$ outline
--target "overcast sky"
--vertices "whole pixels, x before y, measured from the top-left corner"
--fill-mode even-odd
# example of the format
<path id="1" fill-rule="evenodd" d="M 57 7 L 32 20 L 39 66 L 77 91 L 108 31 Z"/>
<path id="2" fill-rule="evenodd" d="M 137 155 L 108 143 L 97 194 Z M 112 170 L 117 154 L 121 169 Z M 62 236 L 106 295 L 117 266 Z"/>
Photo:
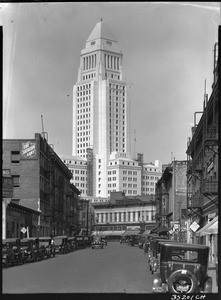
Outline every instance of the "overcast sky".
<path id="1" fill-rule="evenodd" d="M 220 6 L 219 2 L 82 2 L 57 3 L 14 3 L 6 4 L 0 3 L 0 19 L 3 26 L 3 56 L 4 62 L 3 77 L 3 138 L 20 138 L 29 139 L 34 138 L 34 133 L 42 133 L 41 114 L 44 120 L 44 130 L 48 132 L 49 140 L 58 155 L 72 155 L 72 106 L 73 86 L 77 80 L 77 73 L 80 61 L 80 52 L 85 46 L 86 41 L 96 24 L 102 18 L 117 39 L 124 56 L 123 61 L 126 80 L 130 87 L 131 117 L 131 153 L 143 152 L 145 163 L 158 159 L 163 163 L 171 162 L 171 156 L 181 161 L 186 159 L 187 138 L 191 135 L 191 129 L 194 119 L 194 112 L 203 110 L 204 83 L 207 79 L 207 92 L 210 97 L 213 74 L 213 50 L 218 34 L 218 27 L 220 20 L 219 10 Z M 134 143 L 134 131 L 136 131 L 136 143 Z"/>

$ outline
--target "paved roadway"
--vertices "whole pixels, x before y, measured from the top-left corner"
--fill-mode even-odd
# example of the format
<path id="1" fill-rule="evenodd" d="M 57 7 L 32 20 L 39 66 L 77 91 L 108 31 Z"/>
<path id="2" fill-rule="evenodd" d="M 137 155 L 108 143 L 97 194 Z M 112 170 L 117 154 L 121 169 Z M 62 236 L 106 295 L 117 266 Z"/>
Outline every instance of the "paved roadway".
<path id="1" fill-rule="evenodd" d="M 148 268 L 147 261 L 147 257 L 142 250 L 136 246 L 132 247 L 118 242 L 110 242 L 102 249 L 94 249 L 88 248 L 64 255 L 56 255 L 56 257 L 51 259 L 3 269 L 2 286 L 3 293 L 71 293 L 152 293 L 152 276 Z"/>

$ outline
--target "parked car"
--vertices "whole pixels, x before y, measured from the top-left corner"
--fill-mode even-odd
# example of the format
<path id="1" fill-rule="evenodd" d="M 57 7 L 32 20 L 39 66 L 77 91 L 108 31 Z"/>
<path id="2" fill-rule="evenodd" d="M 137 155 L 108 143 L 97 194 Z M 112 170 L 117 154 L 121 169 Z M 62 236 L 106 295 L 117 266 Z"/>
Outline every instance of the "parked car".
<path id="1" fill-rule="evenodd" d="M 55 249 L 52 238 L 50 237 L 39 237 L 39 249 L 42 251 L 40 252 L 41 254 L 43 260 L 45 256 L 47 258 L 55 257 Z"/>
<path id="2" fill-rule="evenodd" d="M 91 246 L 92 249 L 96 248 L 100 248 L 103 249 L 104 245 L 101 239 L 101 237 L 94 237 L 94 241 L 93 239 Z"/>
<path id="3" fill-rule="evenodd" d="M 68 243 L 70 247 L 70 252 L 76 251 L 76 237 L 68 237 Z"/>
<path id="4" fill-rule="evenodd" d="M 147 236 L 145 236 L 141 235 L 140 237 L 139 235 L 138 245 L 140 249 L 143 249 L 144 244 L 147 239 Z"/>
<path id="5" fill-rule="evenodd" d="M 25 263 L 25 259 L 24 254 L 21 249 L 20 243 L 20 239 L 18 238 L 10 238 L 6 239 L 3 239 L 2 242 L 2 265 L 8 267 L 9 265 L 14 266 L 14 264 L 23 264 Z"/>
<path id="6" fill-rule="evenodd" d="M 101 240 L 103 244 L 103 245 L 107 246 L 107 238 L 106 237 L 102 237 L 101 235 Z"/>
<path id="7" fill-rule="evenodd" d="M 158 270 L 154 273 L 153 278 L 153 284 L 152 288 L 153 292 L 158 293 L 167 293 L 165 292 L 174 293 L 212 293 L 212 278 L 208 276 L 207 272 L 209 252 L 209 247 L 202 245 L 188 244 L 173 242 L 174 243 L 161 242 L 160 261 L 160 265 Z"/>
<path id="8" fill-rule="evenodd" d="M 25 262 L 34 262 L 38 261 L 42 259 L 42 251 L 43 250 L 39 249 L 39 238 L 37 237 L 32 237 L 28 238 L 24 238 L 20 240 L 22 252 L 23 250 L 25 257 Z"/>
<path id="9" fill-rule="evenodd" d="M 64 236 L 57 236 L 53 237 L 53 239 L 55 250 L 55 255 L 56 253 L 59 254 L 67 254 L 68 252 L 68 238 L 65 234 Z"/>
<path id="10" fill-rule="evenodd" d="M 157 271 L 157 270 L 159 267 L 159 263 L 161 248 L 162 244 L 166 242 L 167 243 L 174 243 L 174 241 L 173 240 L 169 240 L 166 238 L 156 238 L 158 239 L 153 239 L 151 243 L 151 247 L 152 251 L 150 251 L 149 264 L 150 269 L 151 273 L 152 274 Z"/>
<path id="11" fill-rule="evenodd" d="M 128 237 L 126 236 L 122 236 L 120 239 L 120 243 L 122 244 L 123 243 L 127 243 L 127 241 Z"/>
<path id="12" fill-rule="evenodd" d="M 82 249 L 86 247 L 85 240 L 83 235 L 77 235 L 76 237 L 77 249 Z"/>

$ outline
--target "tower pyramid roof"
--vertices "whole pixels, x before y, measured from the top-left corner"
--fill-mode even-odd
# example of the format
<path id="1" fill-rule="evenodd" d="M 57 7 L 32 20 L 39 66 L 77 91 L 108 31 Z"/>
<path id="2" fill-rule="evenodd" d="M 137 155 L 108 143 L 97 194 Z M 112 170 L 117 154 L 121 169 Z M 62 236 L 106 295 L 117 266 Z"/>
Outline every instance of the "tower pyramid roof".
<path id="1" fill-rule="evenodd" d="M 102 19 L 101 20 L 101 21 L 96 24 L 93 30 L 89 36 L 87 40 L 87 42 L 98 39 L 105 39 L 117 42 L 117 40 L 106 24 L 104 23 Z"/>

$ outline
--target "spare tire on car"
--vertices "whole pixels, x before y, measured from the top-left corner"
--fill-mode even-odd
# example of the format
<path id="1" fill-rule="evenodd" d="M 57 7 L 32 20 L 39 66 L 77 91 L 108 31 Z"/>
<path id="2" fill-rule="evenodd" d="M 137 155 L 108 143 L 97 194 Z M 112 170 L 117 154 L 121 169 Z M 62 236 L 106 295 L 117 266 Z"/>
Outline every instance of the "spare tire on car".
<path id="1" fill-rule="evenodd" d="M 168 279 L 168 291 L 172 293 L 192 293 L 197 292 L 197 285 L 198 285 L 196 276 L 190 271 L 185 269 L 179 269 L 181 270 L 177 270 L 170 275 Z"/>

